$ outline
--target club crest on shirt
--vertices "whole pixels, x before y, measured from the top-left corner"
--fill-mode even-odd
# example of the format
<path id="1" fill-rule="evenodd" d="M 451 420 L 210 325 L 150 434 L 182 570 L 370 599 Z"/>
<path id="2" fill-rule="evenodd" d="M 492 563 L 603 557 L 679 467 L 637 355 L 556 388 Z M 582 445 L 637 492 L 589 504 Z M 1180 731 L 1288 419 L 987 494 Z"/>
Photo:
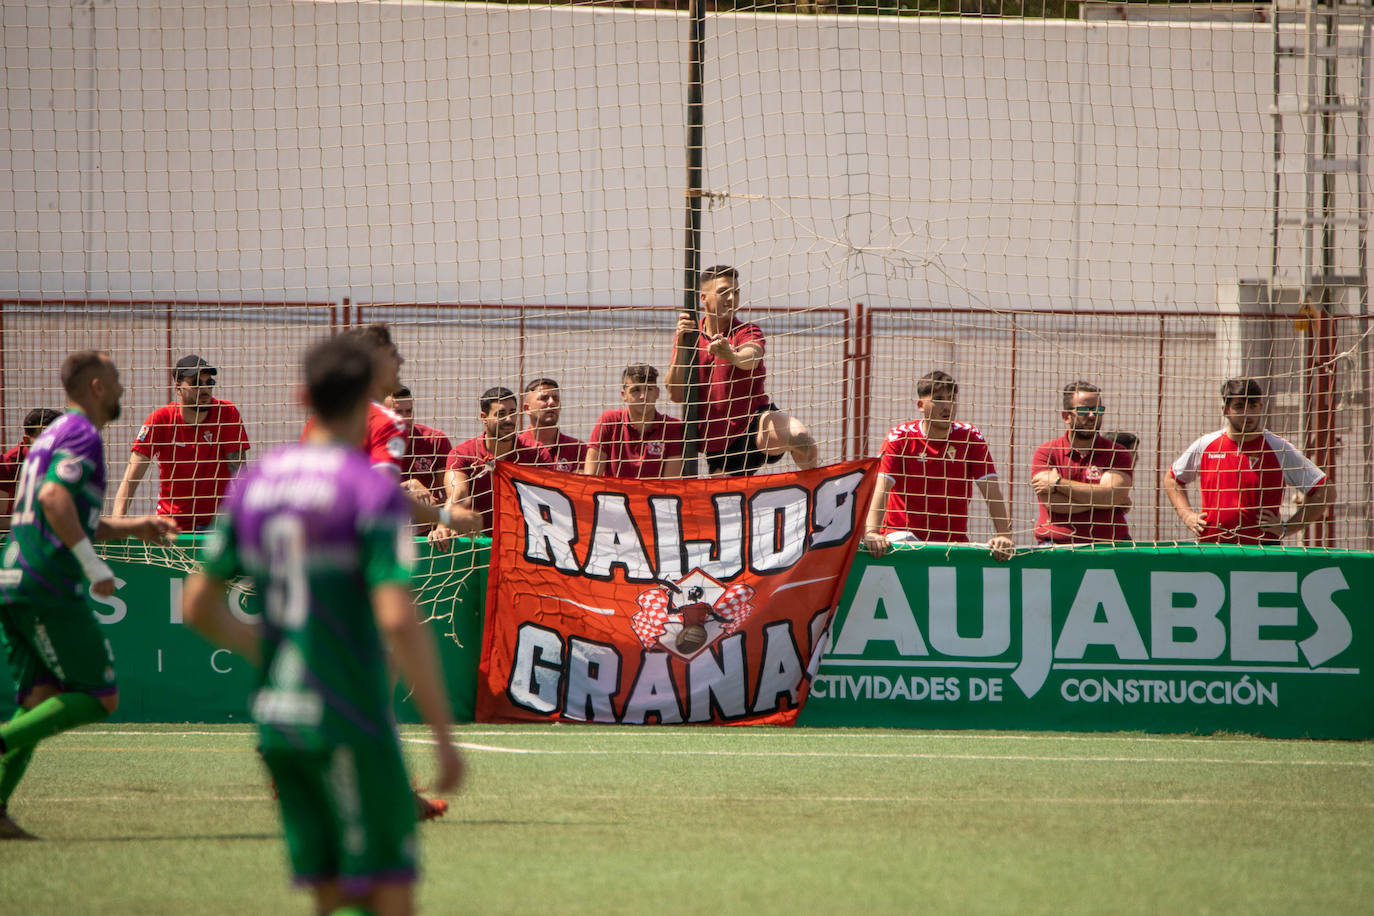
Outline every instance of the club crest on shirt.
<path id="1" fill-rule="evenodd" d="M 1101 469 L 1095 465 L 1089 465 L 1085 471 L 1085 481 L 1091 483 L 1095 483 L 1100 481 L 1103 473 Z"/>
<path id="2" fill-rule="evenodd" d="M 82 461 L 77 458 L 66 458 L 58 461 L 56 468 L 56 476 L 65 483 L 74 484 L 80 480 L 82 472 Z"/>
<path id="3" fill-rule="evenodd" d="M 212 443 L 214 440 L 213 432 L 209 430 L 202 431 L 202 438 L 204 442 L 208 443 Z"/>
<path id="4" fill-rule="evenodd" d="M 404 437 L 397 436 L 387 440 L 385 447 L 386 452 L 394 459 L 399 460 L 405 455 L 406 449 L 406 441 Z"/>
<path id="5" fill-rule="evenodd" d="M 652 441 L 646 444 L 646 453 L 651 456 L 660 457 L 664 454 L 664 444 L 660 441 Z"/>
<path id="6" fill-rule="evenodd" d="M 146 441 L 150 433 L 150 426 L 145 424 L 141 426 L 139 431 L 136 437 L 136 441 L 141 442 Z"/>

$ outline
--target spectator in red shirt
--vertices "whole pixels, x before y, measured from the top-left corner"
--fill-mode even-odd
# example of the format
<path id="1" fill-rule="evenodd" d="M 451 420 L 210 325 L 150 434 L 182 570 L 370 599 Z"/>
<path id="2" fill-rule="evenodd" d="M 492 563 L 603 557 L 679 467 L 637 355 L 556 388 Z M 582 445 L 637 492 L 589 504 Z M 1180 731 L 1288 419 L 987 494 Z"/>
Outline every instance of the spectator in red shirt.
<path id="1" fill-rule="evenodd" d="M 1063 386 L 1061 415 L 1067 431 L 1063 437 L 1042 444 L 1033 455 L 1031 484 L 1041 507 L 1035 533 L 1040 544 L 1065 544 L 1101 541 L 1128 541 L 1130 537 L 1125 515 L 1131 504 L 1133 462 L 1130 452 L 1099 434 L 1105 408 L 1099 387 L 1085 381 L 1076 381 Z"/>
<path id="2" fill-rule="evenodd" d="M 559 384 L 551 378 L 535 378 L 525 386 L 523 410 L 530 424 L 518 437 L 517 446 L 527 455 L 523 463 L 565 472 L 581 473 L 586 459 L 586 445 L 580 440 L 560 432 L 561 396 Z"/>
<path id="3" fill-rule="evenodd" d="M 701 449 L 711 473 L 726 476 L 748 476 L 789 453 L 799 468 L 808 469 L 818 465 L 818 449 L 805 425 L 773 405 L 765 389 L 765 336 L 756 324 L 737 321 L 735 314 L 741 300 L 737 269 L 724 265 L 707 268 L 699 278 L 700 322 L 695 322 L 690 312 L 680 313 L 674 336 L 674 357 L 665 381 L 671 401 L 684 404 L 693 372 L 702 406 Z"/>
<path id="4" fill-rule="evenodd" d="M 518 426 L 519 408 L 516 396 L 510 389 L 498 386 L 489 389 L 480 396 L 479 405 L 483 435 L 461 442 L 447 455 L 445 477 L 447 493 L 446 507 L 467 509 L 480 514 L 483 533 L 490 533 L 493 517 L 493 497 L 491 472 L 496 460 L 510 460 L 523 463 L 520 449 L 516 445 Z"/>
<path id="5" fill-rule="evenodd" d="M 996 534 L 988 541 L 993 557 L 1004 561 L 1014 554 L 1009 513 L 987 445 L 976 427 L 954 421 L 959 386 L 949 374 L 936 370 L 920 378 L 917 384 L 917 404 L 923 419 L 892 428 L 881 450 L 878 480 L 869 506 L 863 544 L 873 556 L 882 556 L 894 540 L 913 538 L 922 542 L 967 543 L 968 507 L 972 489 L 975 484 L 986 501 Z"/>
<path id="6" fill-rule="evenodd" d="M 1222 387 L 1224 427 L 1193 442 L 1172 466 L 1164 481 L 1164 490 L 1185 526 L 1203 542 L 1250 544 L 1273 544 L 1323 518 L 1333 499 L 1333 488 L 1326 475 L 1287 441 L 1264 428 L 1265 397 L 1258 381 L 1240 377 L 1226 381 Z M 1299 509 L 1285 522 L 1279 513 L 1286 487 L 1294 487 L 1302 497 Z M 1202 497 L 1202 512 L 1193 511 L 1185 488 L 1196 478 Z"/>
<path id="7" fill-rule="evenodd" d="M 26 414 L 23 421 L 21 442 L 8 450 L 0 458 L 0 493 L 9 498 L 13 498 L 19 472 L 33 442 L 45 428 L 62 415 L 61 411 L 49 408 L 35 408 Z M 0 513 L 0 515 L 7 523 L 9 512 Z"/>
<path id="8" fill-rule="evenodd" d="M 625 478 L 658 479 L 681 477 L 683 447 L 685 428 L 681 421 L 658 412 L 655 406 L 659 393 L 657 368 L 646 364 L 628 366 L 622 373 L 621 397 L 626 407 L 605 411 L 597 422 L 588 445 L 584 472 L 589 475 Z"/>
<path id="9" fill-rule="evenodd" d="M 442 503 L 445 498 L 443 478 L 445 461 L 452 448 L 451 440 L 440 430 L 414 421 L 414 398 L 409 388 L 401 386 L 383 402 L 402 422 L 408 438 L 408 448 L 401 467 L 402 481 L 418 499 L 434 504 Z"/>
<path id="10" fill-rule="evenodd" d="M 214 398 L 212 392 L 217 380 L 217 369 L 195 354 L 180 358 L 173 371 L 175 400 L 150 414 L 137 434 L 127 466 L 114 500 L 112 514 L 116 518 L 126 517 L 131 502 L 152 460 L 158 462 L 159 492 L 156 514 L 174 519 L 181 530 L 190 531 L 209 527 L 229 482 L 243 462 L 250 445 L 238 409 L 230 401 Z"/>

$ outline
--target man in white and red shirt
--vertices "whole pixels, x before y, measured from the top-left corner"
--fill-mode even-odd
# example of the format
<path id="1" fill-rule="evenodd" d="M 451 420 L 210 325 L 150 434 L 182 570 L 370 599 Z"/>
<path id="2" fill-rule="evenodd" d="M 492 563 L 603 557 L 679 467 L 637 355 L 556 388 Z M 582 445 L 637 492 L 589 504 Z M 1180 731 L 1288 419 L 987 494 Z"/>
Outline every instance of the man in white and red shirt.
<path id="1" fill-rule="evenodd" d="M 127 466 L 113 502 L 112 515 L 117 518 L 126 517 L 131 502 L 152 460 L 158 464 L 159 492 L 156 515 L 174 519 L 181 530 L 192 531 L 210 526 L 229 482 L 243 462 L 250 445 L 238 410 L 232 402 L 211 396 L 217 380 L 217 369 L 195 354 L 180 358 L 173 371 L 175 400 L 150 414 L 137 434 Z"/>
<path id="2" fill-rule="evenodd" d="M 445 462 L 453 447 L 449 437 L 440 430 L 414 421 L 414 397 L 409 388 L 402 386 L 384 400 L 384 405 L 400 418 L 407 433 L 408 447 L 401 469 L 403 481 L 417 498 L 434 503 L 442 503 L 445 498 L 443 478 Z"/>
<path id="3" fill-rule="evenodd" d="M 988 541 L 993 557 L 1003 561 L 1014 553 L 1009 514 L 986 442 L 977 428 L 953 420 L 959 386 L 949 374 L 936 370 L 920 378 L 917 384 L 917 405 L 924 418 L 892 428 L 881 451 L 878 480 L 869 506 L 863 544 L 873 556 L 882 556 L 894 539 L 939 543 L 968 543 L 968 508 L 972 489 L 975 484 L 986 501 L 996 534 Z"/>
<path id="4" fill-rule="evenodd" d="M 447 492 L 446 507 L 455 510 L 462 508 L 480 514 L 483 533 L 490 533 L 493 519 L 492 471 L 496 460 L 508 460 L 523 464 L 530 464 L 529 456 L 516 445 L 519 411 L 516 395 L 508 388 L 497 386 L 482 393 L 479 404 L 483 435 L 463 441 L 451 450 L 446 459 L 445 481 Z"/>
<path id="5" fill-rule="evenodd" d="M 652 479 L 679 478 L 681 474 L 685 426 L 681 421 L 658 412 L 655 406 L 659 394 L 657 369 L 645 363 L 628 366 L 623 372 L 621 394 L 625 407 L 605 411 L 597 422 L 588 445 L 585 473 L 589 475 L 625 478 Z"/>
<path id="6" fill-rule="evenodd" d="M 586 445 L 582 441 L 560 432 L 561 396 L 559 384 L 551 378 L 537 378 L 530 381 L 525 388 L 523 409 L 530 425 L 517 437 L 517 446 L 526 454 L 522 463 L 565 472 L 581 473 L 586 459 Z"/>
<path id="7" fill-rule="evenodd" d="M 675 328 L 673 361 L 664 380 L 672 402 L 686 403 L 691 379 L 696 381 L 696 397 L 701 404 L 700 447 L 711 473 L 726 476 L 749 476 L 788 453 L 801 470 L 818 465 L 818 451 L 813 437 L 799 420 L 776 407 L 765 392 L 765 336 L 756 324 L 738 321 L 734 316 L 741 300 L 738 273 L 734 267 L 721 265 L 708 268 L 699 277 L 700 321 L 689 312 L 682 312 Z"/>
<path id="8" fill-rule="evenodd" d="M 1039 445 L 1033 456 L 1031 484 L 1041 507 L 1034 535 L 1040 544 L 1069 544 L 1101 541 L 1122 542 L 1131 539 L 1125 516 L 1131 505 L 1130 492 L 1133 481 L 1133 459 L 1130 452 L 1099 433 L 1105 408 L 1099 387 L 1085 381 L 1074 381 L 1062 388 L 1062 417 L 1066 430 L 1065 436 Z"/>
<path id="9" fill-rule="evenodd" d="M 1184 525 L 1202 542 L 1249 544 L 1273 544 L 1321 519 L 1333 499 L 1333 489 L 1326 475 L 1289 442 L 1264 428 L 1264 397 L 1262 388 L 1254 379 L 1230 379 L 1222 385 L 1224 428 L 1198 439 L 1174 462 L 1164 480 L 1165 491 Z M 1286 487 L 1294 487 L 1303 497 L 1297 512 L 1285 522 L 1279 514 Z M 1201 492 L 1202 512 L 1193 511 L 1185 488 L 1196 478 Z"/>

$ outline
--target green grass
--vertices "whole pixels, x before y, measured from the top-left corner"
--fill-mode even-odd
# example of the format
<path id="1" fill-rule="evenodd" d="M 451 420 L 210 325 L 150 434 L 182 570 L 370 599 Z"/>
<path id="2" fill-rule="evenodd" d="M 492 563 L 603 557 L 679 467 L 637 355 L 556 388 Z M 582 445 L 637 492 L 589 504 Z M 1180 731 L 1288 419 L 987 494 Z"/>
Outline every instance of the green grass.
<path id="1" fill-rule="evenodd" d="M 421 909 L 431 913 L 634 913 L 1185 912 L 1369 912 L 1374 892 L 1374 744 L 1259 739 L 823 730 L 465 726 L 458 737 L 468 745 L 469 782 L 445 820 L 422 827 Z M 242 727 L 104 725 L 60 737 L 42 745 L 10 811 L 45 842 L 0 845 L 0 905 L 5 913 L 307 913 L 307 896 L 289 889 L 276 816 L 249 732 Z M 422 731 L 406 728 L 412 765 L 422 777 L 428 770 Z"/>

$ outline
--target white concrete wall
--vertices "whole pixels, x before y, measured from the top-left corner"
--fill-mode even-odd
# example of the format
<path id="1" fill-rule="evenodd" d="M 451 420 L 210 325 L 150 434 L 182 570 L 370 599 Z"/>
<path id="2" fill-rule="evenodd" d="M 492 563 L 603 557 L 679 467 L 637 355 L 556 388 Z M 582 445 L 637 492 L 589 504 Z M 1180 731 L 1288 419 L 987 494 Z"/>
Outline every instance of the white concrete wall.
<path id="1" fill-rule="evenodd" d="M 120 0 L 95 6 L 4 0 L 0 167 L 0 292 L 39 295 L 674 305 L 679 299 L 683 213 L 686 19 L 680 14 L 450 3 L 251 2 L 247 0 Z M 1002 309 L 1046 304 L 1109 308 L 1176 303 L 1181 310 L 1212 309 L 1217 283 L 1267 270 L 1266 142 L 1270 37 L 1266 27 L 1234 24 L 1094 23 L 945 18 L 709 17 L 706 188 L 730 196 L 705 215 L 704 258 L 745 265 L 748 300 L 776 306 L 927 303 Z"/>

